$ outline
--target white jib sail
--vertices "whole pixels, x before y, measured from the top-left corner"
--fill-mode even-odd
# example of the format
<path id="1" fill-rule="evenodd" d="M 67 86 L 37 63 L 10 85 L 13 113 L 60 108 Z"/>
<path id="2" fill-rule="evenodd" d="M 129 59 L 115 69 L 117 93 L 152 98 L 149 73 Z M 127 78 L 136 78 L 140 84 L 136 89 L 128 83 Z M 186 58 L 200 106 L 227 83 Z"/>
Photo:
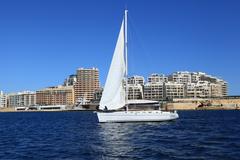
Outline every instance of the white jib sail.
<path id="1" fill-rule="evenodd" d="M 125 67 L 124 52 L 124 22 L 123 20 L 121 27 L 117 42 L 112 60 L 110 68 L 108 74 L 103 93 L 101 98 L 100 103 L 99 109 L 103 110 L 107 107 L 108 110 L 115 110 L 120 108 L 124 106 L 125 104 L 125 96 L 124 81 L 124 77 L 126 69 Z"/>

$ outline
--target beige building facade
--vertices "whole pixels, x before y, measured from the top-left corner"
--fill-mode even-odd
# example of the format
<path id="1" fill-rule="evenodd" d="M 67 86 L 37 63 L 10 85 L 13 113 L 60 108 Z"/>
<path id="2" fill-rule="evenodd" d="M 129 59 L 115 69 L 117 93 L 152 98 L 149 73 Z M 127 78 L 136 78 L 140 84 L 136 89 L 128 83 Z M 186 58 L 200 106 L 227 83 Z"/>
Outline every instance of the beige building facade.
<path id="1" fill-rule="evenodd" d="M 144 86 L 144 99 L 153 100 L 159 100 L 164 98 L 164 83 L 159 82 L 157 83 L 146 83 Z"/>
<path id="2" fill-rule="evenodd" d="M 130 84 L 127 86 L 128 90 L 128 98 L 129 100 L 134 99 L 143 99 L 143 86 L 140 84 Z"/>
<path id="3" fill-rule="evenodd" d="M 27 107 L 31 106 L 36 105 L 36 93 L 31 91 L 25 91 L 21 92 L 8 94 L 8 107 Z"/>
<path id="4" fill-rule="evenodd" d="M 77 81 L 74 86 L 74 90 L 75 100 L 76 103 L 79 99 L 83 99 L 86 101 L 90 101 L 94 99 L 94 95 L 95 91 L 99 89 L 100 88 L 99 77 L 99 70 L 96 68 L 92 68 L 88 69 L 84 68 L 79 68 L 77 71 Z"/>
<path id="5" fill-rule="evenodd" d="M 185 85 L 180 83 L 172 82 L 168 82 L 164 84 L 165 97 L 168 98 L 184 98 L 185 96 Z"/>
<path id="6" fill-rule="evenodd" d="M 41 105 L 73 105 L 74 103 L 74 93 L 73 86 L 57 86 L 55 87 L 51 87 L 36 91 L 36 104 Z"/>

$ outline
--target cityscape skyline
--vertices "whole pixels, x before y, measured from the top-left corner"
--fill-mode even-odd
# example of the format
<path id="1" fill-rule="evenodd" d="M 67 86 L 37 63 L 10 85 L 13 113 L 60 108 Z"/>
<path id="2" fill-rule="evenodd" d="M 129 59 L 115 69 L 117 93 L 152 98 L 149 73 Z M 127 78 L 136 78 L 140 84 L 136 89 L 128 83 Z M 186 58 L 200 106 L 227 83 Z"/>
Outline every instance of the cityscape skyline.
<path id="1" fill-rule="evenodd" d="M 0 2 L 0 35 L 0 45 L 1 61 L 0 66 L 1 70 L 0 89 L 6 92 L 12 92 L 26 90 L 37 90 L 49 86 L 55 86 L 59 84 L 70 74 L 75 74 L 74 71 L 79 67 L 84 67 L 88 68 L 95 67 L 99 68 L 99 73 L 101 86 L 104 85 L 115 43 L 120 25 L 119 21 L 122 17 L 126 3 L 129 10 L 130 28 L 129 54 L 129 62 L 130 75 L 141 75 L 146 77 L 152 73 L 167 74 L 177 71 L 201 71 L 222 78 L 228 82 L 229 90 L 229 95 L 240 95 L 240 72 L 235 65 L 238 63 L 240 49 L 238 44 L 240 35 L 239 29 L 240 25 L 240 12 L 237 8 L 240 2 L 234 1 L 222 3 L 226 1 L 211 2 L 203 1 L 183 1 L 179 2 L 175 1 L 170 2 L 148 1 L 141 0 L 137 3 L 129 1 L 72 1 L 68 3 L 65 1 L 43 1 L 39 2 L 21 1 Z"/>
<path id="2" fill-rule="evenodd" d="M 157 83 L 163 83 L 172 82 L 178 84 L 185 84 L 183 85 L 189 84 L 206 82 L 211 83 L 219 83 L 219 82 L 226 87 L 223 92 L 223 96 L 232 96 L 228 94 L 228 82 L 223 79 L 216 76 L 210 75 L 204 72 L 197 72 L 181 71 L 177 71 L 167 75 L 156 73 L 152 73 L 145 77 L 141 75 L 129 75 L 128 78 L 128 84 L 132 85 L 133 84 L 149 85 L 149 82 L 154 84 Z M 100 85 L 99 76 L 99 72 L 98 68 L 94 67 L 90 68 L 86 68 L 80 67 L 82 68 L 77 68 L 76 74 L 72 74 L 65 77 L 66 78 L 62 80 L 62 83 L 57 84 L 50 86 L 45 86 L 40 88 L 36 90 L 25 90 L 10 92 L 3 92 L 1 89 L 0 91 L 2 95 L 3 93 L 7 95 L 11 94 L 15 94 L 29 92 L 35 92 L 45 90 L 46 88 L 49 89 L 67 87 L 69 86 L 74 88 L 71 89 L 78 91 L 81 86 L 84 91 L 80 97 L 85 96 L 88 94 L 91 94 L 86 97 L 90 96 L 89 99 L 93 98 L 91 95 L 92 93 L 93 92 L 104 89 L 104 85 Z M 79 93 L 75 93 L 75 100 L 79 97 Z M 88 79 L 88 81 L 84 80 Z"/>
<path id="3" fill-rule="evenodd" d="M 226 81 L 202 72 L 175 72 L 167 76 L 154 73 L 145 79 L 143 76 L 132 76 L 127 79 L 128 88 L 127 86 L 128 98 L 130 100 L 139 100 L 141 99 L 158 101 L 167 100 L 186 99 L 190 100 L 205 99 L 233 98 L 232 96 L 228 97 L 228 89 Z M 77 71 L 77 75 L 71 75 L 66 78 L 63 84 L 55 86 L 47 87 L 34 91 L 23 91 L 14 93 L 4 94 L 1 90 L 0 95 L 0 108 L 30 107 L 38 105 L 43 106 L 49 106 L 50 108 L 54 105 L 59 108 L 59 105 L 64 105 L 69 107 L 82 105 L 85 104 L 90 104 L 94 105 L 99 103 L 104 89 L 99 86 L 99 76 L 97 68 L 79 68 Z M 26 108 L 19 108 L 24 109 Z"/>

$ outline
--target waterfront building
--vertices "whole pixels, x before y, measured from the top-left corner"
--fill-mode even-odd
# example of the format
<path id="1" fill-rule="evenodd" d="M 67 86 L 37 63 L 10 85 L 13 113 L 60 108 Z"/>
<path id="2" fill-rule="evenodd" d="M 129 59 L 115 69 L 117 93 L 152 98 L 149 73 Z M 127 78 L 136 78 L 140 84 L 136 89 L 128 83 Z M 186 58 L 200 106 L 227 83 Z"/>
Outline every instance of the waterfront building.
<path id="1" fill-rule="evenodd" d="M 8 107 L 27 107 L 31 106 L 36 105 L 36 92 L 28 91 L 22 91 L 24 92 L 13 93 L 9 94 L 8 97 Z"/>
<path id="2" fill-rule="evenodd" d="M 54 87 L 50 87 L 46 88 L 36 91 L 36 101 L 37 105 L 73 105 L 74 103 L 74 93 L 73 86 L 58 86 Z"/>
<path id="3" fill-rule="evenodd" d="M 181 83 L 173 82 L 168 82 L 164 84 L 165 97 L 168 98 L 184 98 L 185 96 L 185 85 Z"/>
<path id="4" fill-rule="evenodd" d="M 186 72 L 176 72 L 169 76 L 169 80 L 178 83 L 187 85 L 185 86 L 186 90 L 186 97 L 196 97 L 194 98 L 201 97 L 218 97 L 227 96 L 227 82 L 214 76 L 208 75 L 206 73 L 200 72 L 190 72 L 184 71 Z"/>
<path id="5" fill-rule="evenodd" d="M 221 84 L 215 83 L 217 84 L 213 83 L 208 84 L 210 85 L 211 93 L 211 97 L 222 97 L 223 96 L 222 92 L 222 88 Z"/>
<path id="6" fill-rule="evenodd" d="M 169 81 L 175 82 L 181 84 L 191 83 L 191 73 L 187 71 L 178 71 L 180 72 L 175 72 L 171 75 L 169 77 Z"/>
<path id="7" fill-rule="evenodd" d="M 71 86 L 75 85 L 75 84 L 77 81 L 77 75 L 72 75 L 68 76 L 65 80 L 63 85 L 66 86 Z"/>
<path id="8" fill-rule="evenodd" d="M 202 72 L 190 72 L 186 71 L 182 72 L 175 72 L 167 77 L 163 75 L 155 74 L 153 74 L 148 77 L 148 83 L 144 85 L 144 98 L 146 99 L 155 100 L 171 98 L 203 98 L 218 97 L 227 96 L 227 82 L 221 79 L 219 79 L 215 77 Z"/>
<path id="9" fill-rule="evenodd" d="M 210 96 L 215 97 L 221 97 L 226 96 L 228 95 L 227 88 L 227 82 L 223 80 L 213 76 L 205 74 L 206 75 L 202 75 L 201 78 L 201 80 L 203 80 L 207 81 L 211 83 L 211 91 L 212 93 L 211 92 L 212 95 Z"/>
<path id="10" fill-rule="evenodd" d="M 201 98 L 207 98 L 212 96 L 211 93 L 211 91 L 210 82 L 206 81 L 198 81 L 195 86 L 196 93 L 196 97 Z"/>
<path id="11" fill-rule="evenodd" d="M 185 93 L 187 98 L 197 98 L 197 94 L 198 96 L 196 89 L 196 84 L 194 83 L 187 83 L 185 87 L 186 92 Z"/>
<path id="12" fill-rule="evenodd" d="M 217 82 L 217 84 L 220 84 L 221 88 L 222 97 L 223 96 L 228 96 L 228 87 L 227 89 L 228 85 L 227 87 L 227 82 L 221 79 L 218 79 Z"/>
<path id="13" fill-rule="evenodd" d="M 129 84 L 127 88 L 128 88 L 128 92 L 127 95 L 128 93 L 128 98 L 129 100 L 134 99 L 143 99 L 143 86 L 140 84 Z"/>
<path id="14" fill-rule="evenodd" d="M 175 72 L 168 76 L 162 74 L 158 74 L 154 73 L 147 77 L 147 83 L 144 83 L 144 77 L 140 76 L 133 76 L 128 78 L 128 99 L 141 99 L 156 100 L 160 100 L 176 98 L 203 98 L 220 97 L 227 96 L 227 82 L 223 80 L 213 76 L 207 74 L 202 72 L 193 72 L 183 71 L 185 72 L 179 71 L 181 72 Z M 100 101 L 102 90 L 100 91 L 96 90 L 94 94 L 94 100 Z"/>
<path id="15" fill-rule="evenodd" d="M 2 92 L 4 91 L 0 91 L 0 108 L 8 107 L 7 106 L 7 95 Z"/>
<path id="16" fill-rule="evenodd" d="M 138 85 L 136 84 L 144 85 L 145 81 L 143 76 L 139 76 L 135 75 L 136 76 L 129 77 L 128 80 L 128 84 L 135 84 Z"/>
<path id="17" fill-rule="evenodd" d="M 160 82 L 156 83 L 146 83 L 144 86 L 144 99 L 153 100 L 160 100 L 164 98 L 164 83 Z"/>
<path id="18" fill-rule="evenodd" d="M 211 93 L 211 84 L 209 82 L 205 81 L 199 81 L 196 83 L 187 83 L 186 86 L 186 98 L 207 98 L 212 96 Z"/>
<path id="19" fill-rule="evenodd" d="M 128 97 L 129 100 L 136 99 L 143 99 L 143 86 L 145 82 L 144 78 L 143 76 L 139 76 L 135 75 L 136 76 L 129 77 L 128 80 L 128 84 L 127 88 L 128 92 L 127 91 Z"/>
<path id="20" fill-rule="evenodd" d="M 154 73 L 155 74 L 151 74 L 148 78 L 148 83 L 158 83 L 161 82 L 159 83 L 168 82 L 168 77 L 162 74 L 158 74 Z"/>
<path id="21" fill-rule="evenodd" d="M 89 101 L 93 99 L 94 97 L 94 92 L 98 89 L 100 88 L 99 79 L 99 72 L 97 68 L 92 68 L 88 69 L 84 68 L 79 68 L 77 71 L 77 81 L 74 86 L 75 103 L 76 101 L 77 103 L 78 99 L 84 99 L 84 101 Z"/>

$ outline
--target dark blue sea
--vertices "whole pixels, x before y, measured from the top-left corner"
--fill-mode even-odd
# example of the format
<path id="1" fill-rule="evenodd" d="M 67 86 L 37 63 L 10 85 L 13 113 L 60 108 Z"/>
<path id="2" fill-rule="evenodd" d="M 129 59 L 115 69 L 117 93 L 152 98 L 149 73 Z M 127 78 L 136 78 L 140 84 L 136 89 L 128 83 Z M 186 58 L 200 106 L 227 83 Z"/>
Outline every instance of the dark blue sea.
<path id="1" fill-rule="evenodd" d="M 240 159 L 240 111 L 179 111 L 180 119 L 171 122 L 157 123 L 109 123 L 101 124 L 97 123 L 96 115 L 92 112 L 28 112 L 6 113 L 0 113 L 0 159 L 3 160 L 11 159 L 38 160 L 44 159 L 51 160 L 51 159 L 58 160 L 64 159 L 71 160 L 88 159 L 105 160 L 125 159 L 129 160 L 133 159 L 166 160 L 164 159 L 175 160 L 179 159 L 197 160 L 206 159 L 227 160 Z"/>

